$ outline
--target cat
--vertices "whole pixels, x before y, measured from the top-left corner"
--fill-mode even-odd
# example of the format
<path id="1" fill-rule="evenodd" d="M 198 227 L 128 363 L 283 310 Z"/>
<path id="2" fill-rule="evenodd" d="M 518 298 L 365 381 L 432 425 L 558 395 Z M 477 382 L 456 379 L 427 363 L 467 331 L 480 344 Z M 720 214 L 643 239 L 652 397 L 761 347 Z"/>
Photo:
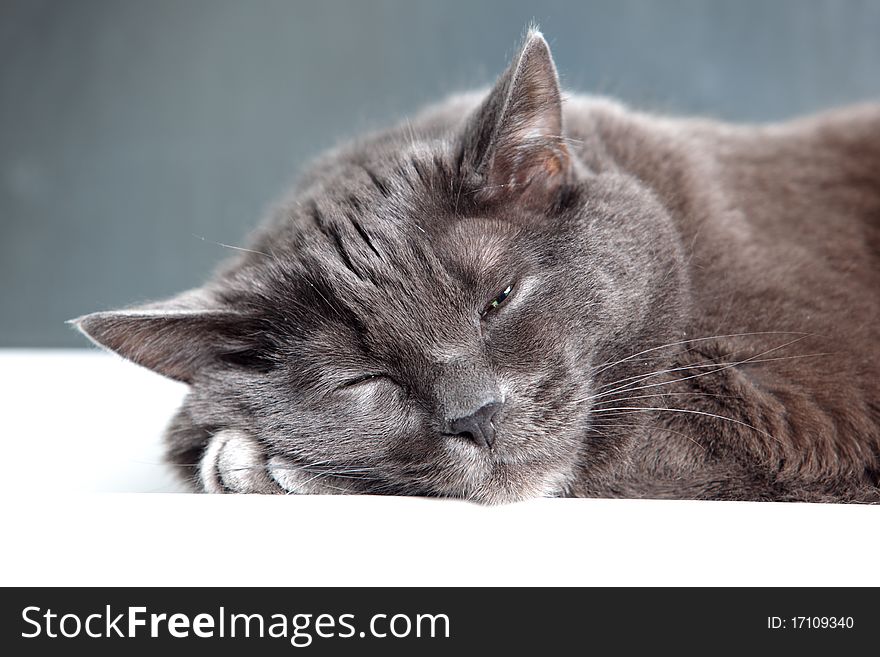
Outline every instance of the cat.
<path id="1" fill-rule="evenodd" d="M 321 157 L 252 237 L 204 286 L 164 302 L 72 320 L 92 341 L 164 376 L 190 384 L 189 393 L 166 432 L 168 458 L 197 492 L 352 493 L 456 497 L 491 504 L 543 496 L 802 501 L 880 502 L 880 106 L 867 104 L 773 125 L 732 125 L 712 120 L 648 115 L 606 98 L 562 94 L 549 46 L 534 28 L 491 90 L 454 96 L 399 126 L 366 136 Z"/>

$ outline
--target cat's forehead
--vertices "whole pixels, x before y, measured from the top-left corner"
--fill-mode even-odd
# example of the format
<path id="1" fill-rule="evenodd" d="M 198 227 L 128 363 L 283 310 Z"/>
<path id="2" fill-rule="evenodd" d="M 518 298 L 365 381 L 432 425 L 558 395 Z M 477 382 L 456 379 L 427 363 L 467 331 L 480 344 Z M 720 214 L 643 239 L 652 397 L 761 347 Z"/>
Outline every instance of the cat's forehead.
<path id="1" fill-rule="evenodd" d="M 439 141 L 428 145 L 411 145 L 390 157 L 371 159 L 352 157 L 339 163 L 330 171 L 324 171 L 319 181 L 295 201 L 296 227 L 299 254 L 310 266 L 328 265 L 344 269 L 361 279 L 370 276 L 403 276 L 416 283 L 423 278 L 433 281 L 447 276 L 449 267 L 481 270 L 501 262 L 510 240 L 519 233 L 519 229 L 504 218 L 470 212 L 469 194 L 458 181 L 448 146 Z"/>
<path id="2" fill-rule="evenodd" d="M 466 329 L 485 304 L 513 279 L 515 261 L 524 248 L 518 227 L 506 217 L 471 212 L 453 173 L 454 164 L 440 146 L 428 148 L 400 150 L 395 156 L 369 159 L 353 157 L 323 165 L 310 184 L 305 185 L 280 211 L 272 227 L 255 247 L 274 257 L 248 260 L 257 267 L 267 301 L 267 312 L 288 311 L 299 327 L 310 333 L 323 331 L 364 334 L 387 330 L 413 342 L 430 337 L 437 344 L 455 340 L 460 327 Z"/>

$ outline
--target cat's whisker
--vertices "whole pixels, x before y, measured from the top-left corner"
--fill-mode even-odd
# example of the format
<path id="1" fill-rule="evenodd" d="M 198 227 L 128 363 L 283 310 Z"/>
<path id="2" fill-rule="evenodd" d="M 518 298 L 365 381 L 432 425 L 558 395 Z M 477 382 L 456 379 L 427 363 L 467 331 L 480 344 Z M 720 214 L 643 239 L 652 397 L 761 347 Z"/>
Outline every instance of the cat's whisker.
<path id="1" fill-rule="evenodd" d="M 293 490 L 289 490 L 287 494 L 296 494 L 310 483 L 327 475 L 319 474 L 297 484 Z M 349 489 L 335 486 L 326 482 L 322 482 L 322 485 L 331 488 L 347 493 L 351 491 Z"/>
<path id="2" fill-rule="evenodd" d="M 341 462 L 337 459 L 330 458 L 325 460 L 301 463 L 296 463 L 296 466 L 305 469 L 313 469 L 325 466 L 329 466 L 333 469 L 355 469 L 367 471 L 370 470 L 376 470 L 377 468 L 359 463 L 349 463 Z"/>
<path id="3" fill-rule="evenodd" d="M 687 353 L 697 348 L 694 343 L 717 339 L 768 334 L 769 335 L 797 335 L 803 338 L 807 337 L 812 334 L 790 332 L 760 332 L 758 333 L 735 334 L 725 335 L 716 335 L 670 343 L 650 348 L 621 359 L 601 365 L 595 366 L 592 373 L 594 377 L 608 369 L 646 354 L 668 348 L 684 345 L 690 345 L 682 350 L 683 353 Z M 636 378 L 644 375 L 636 375 L 605 384 L 603 387 L 607 387 L 628 379 Z M 659 354 L 645 360 L 657 360 L 669 358 L 667 355 Z"/>
<path id="4" fill-rule="evenodd" d="M 278 471 L 298 471 L 313 474 L 335 476 L 348 476 L 351 478 L 369 478 L 362 473 L 367 473 L 376 472 L 376 469 L 355 469 L 349 470 L 327 469 L 318 469 L 305 467 L 294 464 L 289 464 L 270 463 L 264 467 L 269 470 Z M 248 466 L 250 468 L 259 468 L 265 466 Z"/>
<path id="5" fill-rule="evenodd" d="M 296 467 L 315 467 L 329 464 L 340 465 L 350 465 L 345 463 L 339 464 L 337 460 L 332 458 L 322 460 L 302 463 L 296 463 Z"/>
<path id="6" fill-rule="evenodd" d="M 224 468 L 223 473 L 233 473 L 260 470 L 271 472 L 297 471 L 306 473 L 313 476 L 298 484 L 293 490 L 288 490 L 286 494 L 295 494 L 310 483 L 323 478 L 337 478 L 366 481 L 385 481 L 381 478 L 363 475 L 349 474 L 343 471 L 331 470 L 315 472 L 304 467 L 293 464 L 266 463 L 234 468 Z M 345 493 L 352 492 L 350 488 L 345 488 L 323 481 L 320 485 Z M 375 468 L 363 468 L 364 471 L 373 471 Z"/>
<path id="7" fill-rule="evenodd" d="M 683 379 L 684 380 L 722 371 L 740 365 L 748 363 L 766 362 L 777 359 L 772 359 L 756 360 L 763 356 L 792 345 L 803 340 L 809 336 L 803 336 L 759 353 L 741 361 L 718 363 L 714 363 L 717 365 L 724 365 L 718 369 Z M 707 366 L 707 364 L 699 364 L 680 368 L 674 368 L 666 370 L 661 370 L 647 374 L 634 377 L 628 377 L 599 387 L 597 390 L 634 378 L 637 379 L 615 389 L 594 395 L 593 398 L 604 396 L 626 389 L 635 384 L 657 375 L 667 373 L 693 368 Z M 782 357 L 779 359 L 810 356 L 830 355 L 830 353 L 821 353 L 819 354 L 813 354 Z M 663 384 L 664 383 L 647 385 L 646 387 L 650 387 Z"/>
<path id="8" fill-rule="evenodd" d="M 629 427 L 651 429 L 662 431 L 678 435 L 683 437 L 697 445 L 701 450 L 706 451 L 706 447 L 690 436 L 680 431 L 669 429 L 665 427 L 659 427 L 652 425 L 645 425 L 634 423 L 618 423 L 601 424 L 597 425 L 603 428 L 608 428 Z M 607 434 L 600 434 L 607 436 Z"/>
<path id="9" fill-rule="evenodd" d="M 621 397 L 617 397 L 610 399 L 605 399 L 597 403 L 597 408 L 605 404 L 616 403 L 640 399 L 674 396 L 703 397 L 707 397 L 729 399 L 741 399 L 741 397 L 734 395 L 726 395 L 714 393 L 694 392 L 666 392 L 662 392 L 650 394 Z"/>
<path id="10" fill-rule="evenodd" d="M 382 481 L 382 479 L 378 477 L 371 477 L 360 475 L 348 475 L 339 473 L 331 472 L 325 473 L 320 473 L 320 476 L 324 476 L 332 478 L 336 478 L 349 479 L 353 481 Z"/>
<path id="11" fill-rule="evenodd" d="M 619 393 L 626 393 L 663 385 L 667 385 L 697 377 L 684 377 L 672 379 L 655 384 L 640 386 L 635 385 L 654 376 L 681 371 L 684 371 L 732 364 L 715 362 L 710 364 L 700 364 L 663 370 L 657 370 L 648 374 L 644 374 L 615 381 L 611 385 L 619 384 L 630 379 L 630 383 L 608 391 L 600 392 L 576 400 L 572 403 L 582 403 L 588 401 L 604 398 Z M 696 376 L 701 376 L 714 373 L 719 370 L 712 370 Z"/>
<path id="12" fill-rule="evenodd" d="M 657 370 L 619 379 L 615 381 L 607 383 L 597 387 L 597 391 L 607 387 L 616 385 L 620 387 L 613 390 L 597 393 L 596 397 L 612 394 L 618 390 L 622 390 L 630 386 L 641 382 L 658 375 L 695 369 L 715 367 L 734 364 L 734 361 L 708 361 L 679 367 Z"/>
<path id="13" fill-rule="evenodd" d="M 599 390 L 610 385 L 616 385 L 629 381 L 625 384 L 614 389 L 598 393 L 588 398 L 593 399 L 603 398 L 618 392 L 628 392 L 658 385 L 662 385 L 678 381 L 683 381 L 719 371 L 748 362 L 752 364 L 784 360 L 796 357 L 800 358 L 809 356 L 830 355 L 823 353 L 818 354 L 809 354 L 743 361 L 714 361 L 660 370 L 656 370 L 649 373 L 623 378 L 596 388 Z M 655 376 L 688 370 L 708 368 L 717 367 L 714 371 L 664 382 L 644 386 L 632 387 Z"/>
<path id="14" fill-rule="evenodd" d="M 642 381 L 634 381 L 624 386 L 608 391 L 573 400 L 573 403 L 577 404 L 604 398 L 619 393 L 626 393 L 658 387 L 666 386 L 701 377 L 711 375 L 742 364 L 755 364 L 803 358 L 835 355 L 831 352 L 804 354 L 744 361 L 712 363 L 721 367 L 714 370 L 697 374 L 639 386 L 634 385 Z M 647 375 L 641 375 L 637 378 L 644 380 L 657 375 L 679 371 L 704 368 L 708 365 L 696 365 L 684 367 L 657 371 Z"/>
<path id="15" fill-rule="evenodd" d="M 211 243 L 221 247 L 242 252 L 252 253 L 262 255 L 268 257 L 277 259 L 273 254 L 260 251 L 219 242 L 214 240 L 207 239 L 206 237 L 192 233 L 192 236 L 203 241 Z"/>
<path id="16" fill-rule="evenodd" d="M 234 473 L 258 470 L 275 471 L 298 471 L 307 473 L 314 476 L 310 481 L 322 477 L 333 477 L 368 480 L 379 480 L 361 473 L 369 473 L 378 470 L 368 466 L 348 467 L 343 464 L 336 464 L 332 458 L 307 465 L 276 463 L 265 463 L 242 466 L 234 468 L 224 468 L 222 472 Z M 183 467 L 196 467 L 200 464 L 173 464 Z M 329 468 L 320 467 L 325 465 L 334 466 Z"/>
<path id="17" fill-rule="evenodd" d="M 628 413 L 635 412 L 668 412 L 689 414 L 714 418 L 732 422 L 744 426 L 777 442 L 781 442 L 774 436 L 746 422 L 725 416 L 708 412 L 689 409 L 682 409 L 662 407 L 614 407 L 606 409 L 598 409 L 592 412 L 597 413 L 624 411 Z"/>
<path id="18" fill-rule="evenodd" d="M 335 472 L 371 472 L 376 470 L 376 468 L 368 467 L 354 467 L 348 468 L 344 467 L 338 468 L 334 467 L 329 469 Z M 313 466 L 298 466 L 303 469 L 312 470 L 324 470 L 324 468 L 320 468 Z"/>
<path id="19" fill-rule="evenodd" d="M 300 471 L 315 475 L 337 478 L 342 478 L 354 480 L 362 480 L 367 481 L 374 480 L 378 480 L 379 478 L 360 473 L 349 473 L 334 471 L 325 471 L 317 472 L 310 470 L 302 470 Z"/>
<path id="20" fill-rule="evenodd" d="M 376 468 L 367 466 L 349 467 L 343 465 L 335 464 L 331 458 L 305 465 L 270 463 L 265 466 L 268 471 L 298 471 L 312 476 L 296 485 L 293 490 L 289 490 L 287 494 L 296 494 L 311 483 L 323 479 L 320 485 L 345 493 L 353 492 L 349 487 L 342 487 L 334 485 L 325 480 L 329 478 L 368 481 L 383 481 L 379 478 L 369 476 L 363 473 L 375 472 Z"/>
<path id="21" fill-rule="evenodd" d="M 786 356 L 763 359 L 742 361 L 730 363 L 717 363 L 726 366 L 711 371 L 642 386 L 630 387 L 639 381 L 632 382 L 632 383 L 617 389 L 603 393 L 576 400 L 572 403 L 580 403 L 602 398 L 620 392 L 631 392 L 646 389 L 670 385 L 697 378 L 717 373 L 742 364 L 754 364 L 814 357 L 827 356 L 836 355 L 832 352 L 823 352 L 825 353 L 805 354 Z M 682 369 L 691 369 L 689 368 L 679 368 Z"/>
<path id="22" fill-rule="evenodd" d="M 777 335 L 797 335 L 807 337 L 817 335 L 809 333 L 793 331 L 763 331 L 759 332 L 752 332 L 718 335 L 707 336 L 678 341 L 652 347 L 636 353 L 616 361 L 597 365 L 593 372 L 593 377 L 605 370 L 633 359 L 645 354 L 664 349 L 691 343 L 708 341 L 708 340 Z"/>
<path id="23" fill-rule="evenodd" d="M 331 489 L 336 490 L 343 494 L 350 494 L 352 493 L 351 489 L 341 487 L 330 484 L 325 482 L 321 484 L 326 487 Z M 287 490 L 286 495 L 296 495 L 300 494 L 303 484 L 297 486 L 292 490 Z"/>
<path id="24" fill-rule="evenodd" d="M 145 465 L 160 467 L 175 467 L 188 468 L 199 467 L 201 463 L 182 463 L 161 461 L 149 460 L 133 459 L 127 462 L 129 462 L 134 464 Z"/>

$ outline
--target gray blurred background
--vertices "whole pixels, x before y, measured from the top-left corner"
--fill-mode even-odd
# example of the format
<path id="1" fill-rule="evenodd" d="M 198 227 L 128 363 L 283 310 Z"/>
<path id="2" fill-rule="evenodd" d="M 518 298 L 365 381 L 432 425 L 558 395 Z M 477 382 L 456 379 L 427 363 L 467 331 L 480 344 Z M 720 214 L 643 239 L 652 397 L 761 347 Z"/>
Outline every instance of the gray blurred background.
<path id="1" fill-rule="evenodd" d="M 0 347 L 83 346 L 87 343 L 62 321 L 83 313 L 165 296 L 200 283 L 227 252 L 215 242 L 238 244 L 305 161 L 343 138 L 387 124 L 452 91 L 489 83 L 504 67 L 526 25 L 536 19 L 550 42 L 564 83 L 570 89 L 615 95 L 637 106 L 667 111 L 709 114 L 735 120 L 772 120 L 848 102 L 880 97 L 880 2 L 828 0 L 750 1 L 645 0 L 573 1 L 281 0 L 1 0 L 0 5 Z"/>

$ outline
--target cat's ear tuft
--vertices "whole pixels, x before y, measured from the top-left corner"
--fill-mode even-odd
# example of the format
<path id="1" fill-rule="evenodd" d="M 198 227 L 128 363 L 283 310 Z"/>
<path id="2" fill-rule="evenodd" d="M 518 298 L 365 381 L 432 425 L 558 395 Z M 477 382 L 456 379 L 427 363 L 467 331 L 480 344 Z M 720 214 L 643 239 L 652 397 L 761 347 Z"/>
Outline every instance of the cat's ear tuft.
<path id="1" fill-rule="evenodd" d="M 548 202 L 570 175 L 571 159 L 563 134 L 562 102 L 557 73 L 547 42 L 539 31 L 531 29 L 517 55 L 468 124 L 464 141 L 465 161 L 478 178 L 477 201 L 488 201 L 505 198 L 540 204 Z"/>
<path id="2" fill-rule="evenodd" d="M 190 384 L 198 371 L 216 362 L 225 355 L 245 351 L 243 321 L 240 314 L 229 310 L 181 308 L 172 303 L 164 307 L 159 304 L 127 310 L 98 312 L 68 321 L 96 344 L 140 365 L 172 379 Z"/>

